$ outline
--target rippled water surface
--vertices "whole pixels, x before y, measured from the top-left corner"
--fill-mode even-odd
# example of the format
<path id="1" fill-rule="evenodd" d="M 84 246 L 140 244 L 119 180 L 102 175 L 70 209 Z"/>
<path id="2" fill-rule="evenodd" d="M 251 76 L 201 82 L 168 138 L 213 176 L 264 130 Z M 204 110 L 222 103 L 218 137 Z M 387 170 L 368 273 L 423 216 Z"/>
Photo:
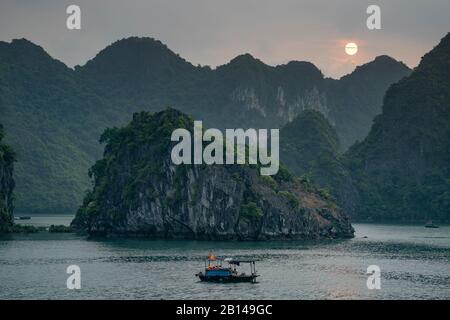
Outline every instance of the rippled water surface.
<path id="1" fill-rule="evenodd" d="M 0 238 L 0 299 L 198 299 L 206 298 L 217 299 L 445 299 L 450 299 L 450 226 L 437 229 L 427 229 L 422 226 L 355 224 L 356 238 L 351 240 L 316 242 L 281 242 L 259 243 L 133 240 L 95 240 L 69 234 L 47 234 L 17 235 Z M 210 251 L 219 256 L 241 258 L 256 258 L 259 282 L 255 284 L 216 284 L 199 282 L 193 275 L 204 267 L 203 261 Z M 82 290 L 67 290 L 66 285 L 66 267 L 73 264 L 81 267 Z M 366 270 L 369 265 L 378 265 L 381 269 L 381 290 L 368 290 L 366 284 Z M 42 215 L 23 222 L 36 225 L 65 224 L 70 223 L 71 216 L 48 216 Z"/>

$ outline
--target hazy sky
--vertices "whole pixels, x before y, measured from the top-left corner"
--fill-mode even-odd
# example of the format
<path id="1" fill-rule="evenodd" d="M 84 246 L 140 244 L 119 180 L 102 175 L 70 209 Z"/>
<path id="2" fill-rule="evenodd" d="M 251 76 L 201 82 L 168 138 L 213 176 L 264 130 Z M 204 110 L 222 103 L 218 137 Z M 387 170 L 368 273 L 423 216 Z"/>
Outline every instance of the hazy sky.
<path id="1" fill-rule="evenodd" d="M 327 76 L 338 77 L 353 70 L 356 65 L 364 63 L 381 54 L 387 54 L 413 67 L 417 65 L 422 55 L 432 49 L 445 34 L 450 31 L 450 0 L 388 0 L 384 1 L 348 0 L 151 0 L 73 0 L 69 1 L 55 0 L 0 0 L 0 40 L 9 41 L 14 38 L 26 38 L 42 46 L 54 57 L 71 66 L 83 64 L 110 43 L 128 36 L 149 36 L 159 39 L 171 49 L 194 64 L 215 66 L 226 63 L 238 54 L 250 53 L 270 65 L 282 64 L 292 60 L 303 60 L 313 62 Z M 380 5 L 382 12 L 382 30 L 369 31 L 366 26 L 366 7 L 371 4 Z M 82 13 L 82 30 L 67 30 L 66 25 L 66 7 L 71 4 L 80 5 Z M 359 45 L 359 53 L 351 58 L 344 53 L 344 44 L 351 41 Z"/>

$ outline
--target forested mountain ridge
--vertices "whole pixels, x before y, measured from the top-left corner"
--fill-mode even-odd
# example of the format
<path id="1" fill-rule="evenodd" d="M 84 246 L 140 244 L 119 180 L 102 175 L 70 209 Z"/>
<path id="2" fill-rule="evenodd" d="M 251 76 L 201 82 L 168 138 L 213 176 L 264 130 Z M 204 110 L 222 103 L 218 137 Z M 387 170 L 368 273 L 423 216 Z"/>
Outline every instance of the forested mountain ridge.
<path id="1" fill-rule="evenodd" d="M 101 154 L 97 140 L 104 126 L 110 125 L 109 114 L 102 112 L 108 108 L 101 98 L 82 87 L 74 75 L 73 71 L 62 63 L 52 58 L 40 47 L 22 38 L 8 43 L 0 42 L 0 108 L 1 120 L 8 132 L 7 141 L 16 151 L 18 160 L 15 171 L 17 208 L 22 211 L 52 211 L 57 212 L 73 210 L 82 198 L 82 194 L 90 186 L 86 176 L 87 168 Z"/>

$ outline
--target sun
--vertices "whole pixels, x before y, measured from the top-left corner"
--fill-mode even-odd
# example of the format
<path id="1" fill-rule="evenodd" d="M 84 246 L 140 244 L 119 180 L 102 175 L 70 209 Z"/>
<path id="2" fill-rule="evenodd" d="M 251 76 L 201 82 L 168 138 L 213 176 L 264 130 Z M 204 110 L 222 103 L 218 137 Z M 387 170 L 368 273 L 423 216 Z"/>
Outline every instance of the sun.
<path id="1" fill-rule="evenodd" d="M 351 42 L 346 44 L 345 49 L 346 54 L 353 56 L 354 55 L 358 52 L 358 47 L 356 43 Z"/>

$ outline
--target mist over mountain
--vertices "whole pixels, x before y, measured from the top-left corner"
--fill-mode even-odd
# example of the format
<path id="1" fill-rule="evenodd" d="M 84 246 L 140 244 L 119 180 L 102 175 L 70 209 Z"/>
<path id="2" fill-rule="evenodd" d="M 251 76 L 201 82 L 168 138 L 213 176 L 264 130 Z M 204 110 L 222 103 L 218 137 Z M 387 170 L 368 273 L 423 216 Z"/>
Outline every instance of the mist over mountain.
<path id="1" fill-rule="evenodd" d="M 371 217 L 377 219 L 418 219 L 431 218 L 448 220 L 450 211 L 450 33 L 434 49 L 423 57 L 420 64 L 410 76 L 391 86 L 384 100 L 382 115 L 377 116 L 368 136 L 364 141 L 352 147 L 346 155 L 348 166 L 359 188 L 362 199 L 359 213 L 361 217 Z"/>
<path id="2" fill-rule="evenodd" d="M 0 120 L 8 131 L 7 141 L 17 150 L 18 160 L 16 168 L 16 206 L 18 211 L 58 212 L 74 210 L 81 202 L 84 192 L 90 185 L 87 170 L 102 153 L 97 139 L 105 128 L 123 125 L 129 121 L 134 111 L 158 111 L 170 106 L 205 122 L 209 127 L 226 128 L 242 127 L 278 128 L 291 121 L 304 110 L 311 109 L 321 112 L 335 128 L 344 149 L 358 139 L 362 141 L 371 123 L 373 116 L 380 112 L 381 100 L 387 87 L 411 71 L 401 63 L 386 57 L 375 59 L 341 80 L 327 79 L 312 63 L 295 61 L 281 66 L 269 66 L 248 54 L 238 56 L 227 64 L 216 68 L 194 66 L 154 39 L 134 37 L 118 41 L 107 47 L 85 65 L 71 69 L 51 57 L 40 47 L 24 39 L 14 40 L 10 43 L 0 42 Z"/>

